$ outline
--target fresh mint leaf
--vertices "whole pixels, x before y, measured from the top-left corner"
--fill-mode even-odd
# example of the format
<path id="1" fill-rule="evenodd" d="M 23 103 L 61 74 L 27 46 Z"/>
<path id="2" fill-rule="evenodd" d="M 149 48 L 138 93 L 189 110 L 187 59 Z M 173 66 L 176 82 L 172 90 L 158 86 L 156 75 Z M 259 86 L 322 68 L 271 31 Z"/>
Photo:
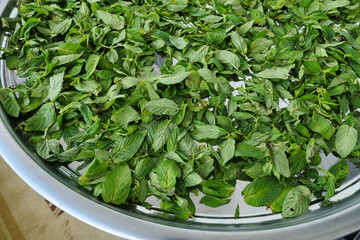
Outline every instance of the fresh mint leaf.
<path id="1" fill-rule="evenodd" d="M 354 128 L 350 126 L 345 124 L 340 127 L 337 131 L 335 137 L 335 147 L 338 154 L 343 158 L 347 157 L 351 152 L 357 143 L 358 139 L 358 131 Z"/>
<path id="2" fill-rule="evenodd" d="M 217 207 L 222 206 L 230 202 L 230 199 L 223 199 L 212 196 L 203 196 L 205 197 L 201 198 L 200 203 L 202 203 L 210 207 L 214 207 L 213 208 Z"/>
<path id="3" fill-rule="evenodd" d="M 143 107 L 151 113 L 157 115 L 175 115 L 180 109 L 177 104 L 173 101 L 169 99 L 165 98 L 160 99 L 147 102 Z"/>
<path id="4" fill-rule="evenodd" d="M 105 202 L 112 203 L 119 205 L 125 203 L 130 191 L 130 187 L 132 182 L 131 175 L 130 167 L 126 164 L 122 164 L 118 166 L 107 175 L 103 184 L 101 195 Z"/>
<path id="5" fill-rule="evenodd" d="M 224 165 L 230 160 L 233 158 L 235 151 L 235 145 L 236 143 L 234 139 L 225 139 L 220 145 L 220 154 L 222 161 L 222 165 Z"/>
<path id="6" fill-rule="evenodd" d="M 156 168 L 158 182 L 161 187 L 165 189 L 170 189 L 174 187 L 175 187 L 176 181 L 177 178 L 180 177 L 181 173 L 180 169 L 174 161 L 170 160 L 165 160 L 158 165 L 157 170 Z"/>
<path id="7" fill-rule="evenodd" d="M 290 172 L 289 162 L 286 154 L 283 147 L 281 146 L 272 146 L 270 152 L 271 150 L 271 158 L 273 162 L 274 168 L 274 170 L 280 174 L 281 175 L 288 178 L 289 177 L 291 176 L 291 170 Z"/>
<path id="8" fill-rule="evenodd" d="M 19 117 L 20 112 L 21 108 L 17 101 L 14 93 L 9 90 L 4 89 L 0 89 L 0 101 L 2 104 L 5 110 L 10 116 L 15 117 Z"/>
<path id="9" fill-rule="evenodd" d="M 312 200 L 314 196 L 313 195 L 307 187 L 303 186 L 298 186 L 293 188 L 292 188 L 287 195 L 284 201 L 282 211 L 282 216 L 285 218 L 290 218 L 299 216 L 303 214 L 307 211 L 311 201 Z"/>
<path id="10" fill-rule="evenodd" d="M 121 19 L 123 20 L 122 16 L 121 18 L 117 16 L 114 14 L 107 12 L 108 11 L 97 10 L 96 13 L 101 20 L 107 25 L 111 27 L 112 29 L 116 30 L 120 30 L 124 28 L 124 21 L 119 20 Z"/>
<path id="11" fill-rule="evenodd" d="M 36 114 L 35 114 L 30 118 L 25 121 L 25 130 L 30 131 L 43 131 L 53 123 L 55 122 L 56 118 L 55 107 L 53 103 L 46 103 L 38 110 Z"/>
<path id="12" fill-rule="evenodd" d="M 132 122 L 137 121 L 141 119 L 140 115 L 133 107 L 129 106 L 125 106 L 117 111 L 112 115 L 111 120 L 112 120 L 117 123 L 124 127 L 127 127 L 130 122 Z"/>
<path id="13" fill-rule="evenodd" d="M 190 74 L 190 72 L 182 71 L 181 72 L 171 75 L 163 75 L 159 80 L 159 82 L 166 85 L 170 85 L 179 83 L 185 80 Z"/>
<path id="14" fill-rule="evenodd" d="M 279 195 L 283 188 L 282 186 L 275 177 L 271 177 L 267 176 L 269 177 L 265 177 L 257 179 L 252 182 L 246 186 L 242 192 L 242 194 L 244 197 L 246 203 L 252 206 L 262 206 L 266 205 L 270 203 Z"/>

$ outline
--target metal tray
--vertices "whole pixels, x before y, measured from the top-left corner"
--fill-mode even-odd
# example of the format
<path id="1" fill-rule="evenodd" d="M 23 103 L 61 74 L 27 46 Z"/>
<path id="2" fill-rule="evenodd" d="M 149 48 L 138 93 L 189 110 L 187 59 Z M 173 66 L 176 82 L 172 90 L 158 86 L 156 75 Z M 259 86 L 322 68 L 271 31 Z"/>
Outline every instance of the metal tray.
<path id="1" fill-rule="evenodd" d="M 334 239 L 360 229 L 360 170 L 350 165 L 350 172 L 346 181 L 331 199 L 332 204 L 320 208 L 320 201 L 313 201 L 308 212 L 303 216 L 293 219 L 283 219 L 280 214 L 274 214 L 266 208 L 256 208 L 246 205 L 240 194 L 247 182 L 238 182 L 236 190 L 230 203 L 222 207 L 214 209 L 198 204 L 196 216 L 189 220 L 180 220 L 169 214 L 165 214 L 155 206 L 159 203 L 153 197 L 149 200 L 154 206 L 151 210 L 135 204 L 125 209 L 106 203 L 92 196 L 91 192 L 77 185 L 74 179 L 77 174 L 73 165 L 63 166 L 46 162 L 40 159 L 19 133 L 15 131 L 16 124 L 14 119 L 8 117 L 1 107 L 0 109 L 0 153 L 15 172 L 32 188 L 55 205 L 77 218 L 93 226 L 115 235 L 129 239 L 216 239 L 220 238 L 229 239 Z M 13 71 L 9 71 L 5 66 L 5 62 L 0 60 L 0 88 L 9 86 L 21 82 Z M 15 17 L 17 13 L 16 0 L 0 0 L 0 17 Z M 0 41 L 2 47 L 6 47 L 6 35 L 0 30 Z M 234 210 L 237 203 L 240 207 L 240 218 L 234 219 Z M 324 157 L 324 162 L 328 164 L 338 160 L 333 156 Z"/>

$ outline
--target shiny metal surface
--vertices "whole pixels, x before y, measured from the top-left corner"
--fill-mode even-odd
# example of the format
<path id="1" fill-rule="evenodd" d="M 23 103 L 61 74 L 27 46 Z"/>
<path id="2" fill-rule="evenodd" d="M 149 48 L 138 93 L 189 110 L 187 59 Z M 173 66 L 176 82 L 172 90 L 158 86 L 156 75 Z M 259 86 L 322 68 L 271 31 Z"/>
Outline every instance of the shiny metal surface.
<path id="1" fill-rule="evenodd" d="M 15 130 L 14 119 L 8 118 L 1 107 L 0 109 L 0 153 L 13 170 L 32 188 L 55 205 L 77 218 L 93 226 L 118 236 L 129 239 L 251 239 L 334 239 L 360 229 L 360 171 L 352 166 L 348 179 L 332 199 L 334 203 L 322 208 L 318 202 L 313 202 L 308 213 L 298 218 L 292 219 L 282 219 L 279 214 L 273 214 L 264 208 L 253 208 L 245 205 L 240 194 L 242 189 L 246 183 L 239 182 L 231 204 L 218 209 L 211 209 L 197 204 L 197 214 L 195 218 L 187 221 L 179 220 L 164 214 L 156 208 L 149 210 L 134 204 L 127 209 L 123 209 L 105 203 L 95 198 L 85 189 L 79 186 L 71 179 L 77 174 L 71 166 L 60 166 L 42 161 Z M 3 61 L 0 61 L 0 87 L 5 87 L 17 83 L 18 80 L 13 72 L 6 69 Z M 16 1 L 10 0 L 0 0 L 0 16 L 16 15 Z M 237 219 L 232 218 L 237 202 L 240 206 L 241 217 Z M 3 33 L 0 34 L 0 41 L 3 48 L 6 42 Z M 336 161 L 335 157 L 328 157 L 326 162 Z M 150 199 L 152 203 L 156 204 L 156 200 Z"/>

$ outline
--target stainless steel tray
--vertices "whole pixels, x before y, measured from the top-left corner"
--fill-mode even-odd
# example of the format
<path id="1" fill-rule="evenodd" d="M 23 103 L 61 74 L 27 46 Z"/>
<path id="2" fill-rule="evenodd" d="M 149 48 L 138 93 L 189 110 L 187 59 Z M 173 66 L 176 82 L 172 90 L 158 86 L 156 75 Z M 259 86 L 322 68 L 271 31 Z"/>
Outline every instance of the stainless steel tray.
<path id="1" fill-rule="evenodd" d="M 177 219 L 171 215 L 165 214 L 155 207 L 150 210 L 136 204 L 124 209 L 106 203 L 92 196 L 90 192 L 76 184 L 74 180 L 76 173 L 73 166 L 62 166 L 42 161 L 15 129 L 14 119 L 8 117 L 0 107 L 0 153 L 15 172 L 32 188 L 55 205 L 77 218 L 93 226 L 115 235 L 129 239 L 236 239 L 334 239 L 360 229 L 360 170 L 352 166 L 347 180 L 331 199 L 333 203 L 324 207 L 320 207 L 320 203 L 315 201 L 311 204 L 310 209 L 305 215 L 294 219 L 282 219 L 281 214 L 274 214 L 264 208 L 254 208 L 246 205 L 240 194 L 246 182 L 239 182 L 231 202 L 227 205 L 214 209 L 198 204 L 196 217 L 186 221 Z M 5 68 L 5 61 L 0 61 L 0 87 L 7 87 L 20 81 L 14 72 Z M 0 0 L 0 16 L 16 16 L 16 0 Z M 236 204 L 240 205 L 240 218 L 233 219 Z M 6 47 L 6 38 L 3 31 L 0 36 L 1 47 Z M 335 156 L 328 156 L 325 162 L 336 162 Z M 156 200 L 150 199 L 151 203 L 157 204 Z"/>

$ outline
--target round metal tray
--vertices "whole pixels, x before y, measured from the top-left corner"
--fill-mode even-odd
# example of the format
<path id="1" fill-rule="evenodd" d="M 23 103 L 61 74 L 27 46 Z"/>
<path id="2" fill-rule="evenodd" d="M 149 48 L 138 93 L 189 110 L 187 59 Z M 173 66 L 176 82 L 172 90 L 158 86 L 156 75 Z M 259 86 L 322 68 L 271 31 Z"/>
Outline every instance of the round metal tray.
<path id="1" fill-rule="evenodd" d="M 8 117 L 0 106 L 0 153 L 15 172 L 32 188 L 52 203 L 73 216 L 93 226 L 118 236 L 129 239 L 216 239 L 220 238 L 231 239 L 334 239 L 360 229 L 360 170 L 350 165 L 350 172 L 346 181 L 331 199 L 332 203 L 324 207 L 320 207 L 320 201 L 313 201 L 308 212 L 304 215 L 293 219 L 283 219 L 280 214 L 273 214 L 270 210 L 263 208 L 254 208 L 246 205 L 241 196 L 241 191 L 247 183 L 239 182 L 236 186 L 236 190 L 230 203 L 222 207 L 213 209 L 197 203 L 197 212 L 194 218 L 189 220 L 180 220 L 169 214 L 165 214 L 155 206 L 159 203 L 153 198 L 148 199 L 154 206 L 151 210 L 138 205 L 131 205 L 125 209 L 108 204 L 92 196 L 91 192 L 81 187 L 73 180 L 77 173 L 74 166 L 62 166 L 42 161 L 15 129 L 16 125 L 14 119 Z M 0 87 L 7 87 L 21 81 L 13 71 L 9 71 L 5 66 L 5 62 L 1 59 L 0 66 Z M 15 0 L 0 0 L 0 17 L 15 17 L 17 13 Z M 6 47 L 6 38 L 4 32 L 0 32 L 1 47 Z M 238 203 L 240 207 L 240 218 L 234 219 L 234 210 Z M 338 160 L 333 156 L 324 157 L 324 162 L 328 164 Z"/>

